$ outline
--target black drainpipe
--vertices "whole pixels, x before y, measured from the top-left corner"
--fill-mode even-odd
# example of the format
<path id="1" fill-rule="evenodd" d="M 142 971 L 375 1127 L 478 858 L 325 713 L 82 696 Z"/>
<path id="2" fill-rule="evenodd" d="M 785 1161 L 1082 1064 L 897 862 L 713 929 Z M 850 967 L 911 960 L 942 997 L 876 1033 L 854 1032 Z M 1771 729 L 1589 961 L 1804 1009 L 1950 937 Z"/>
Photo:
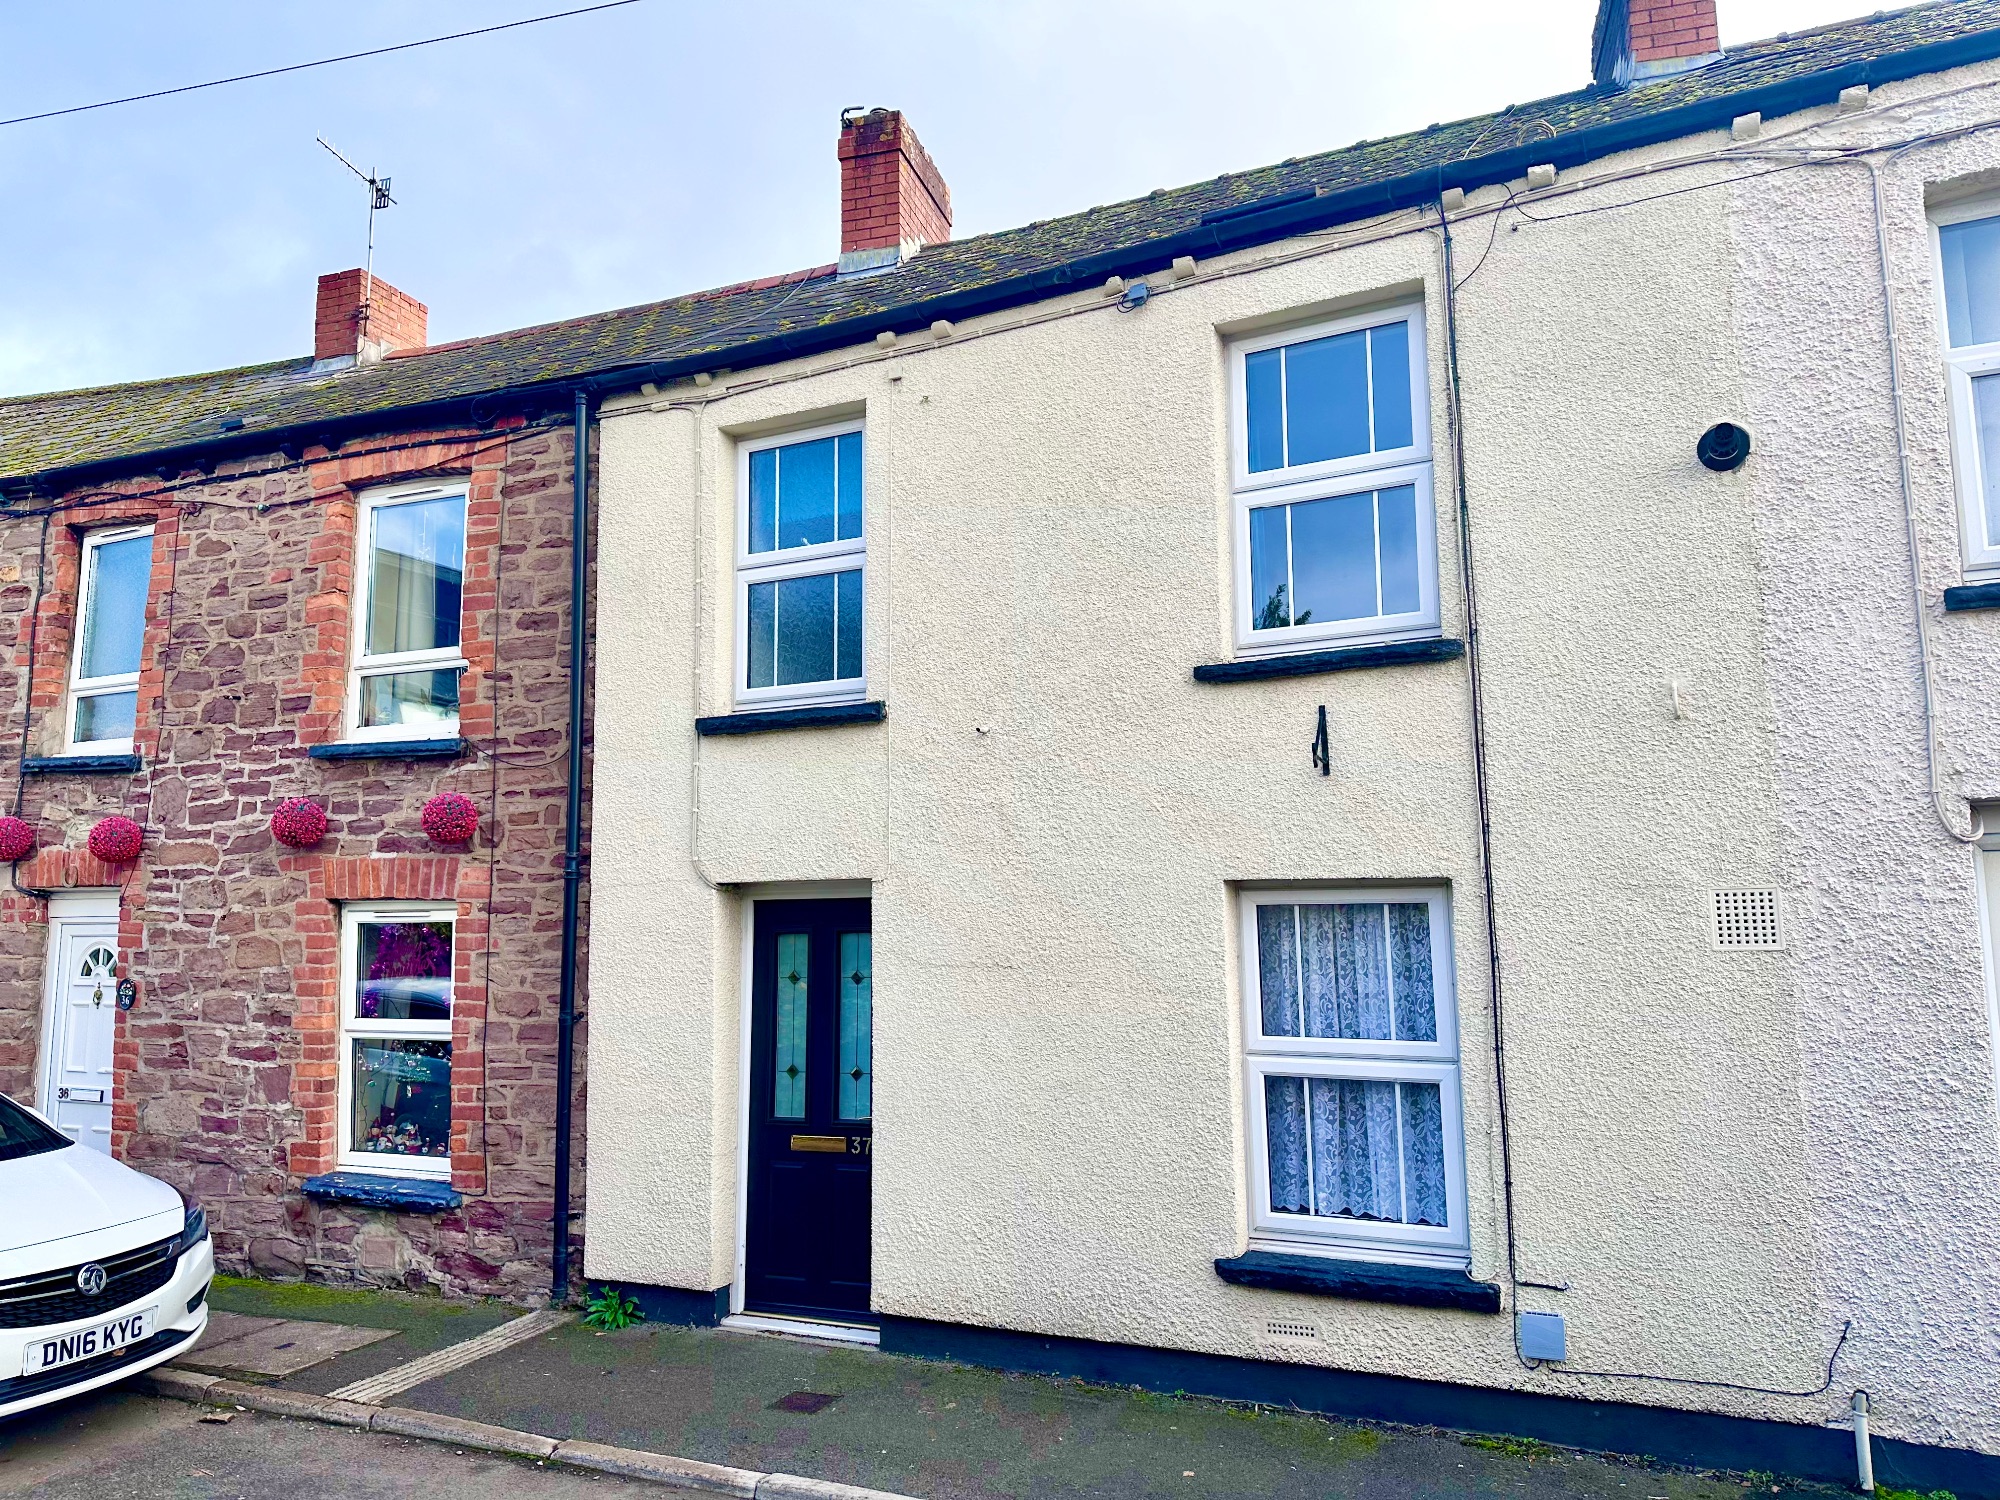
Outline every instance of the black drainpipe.
<path id="1" fill-rule="evenodd" d="M 585 715 L 586 619 L 588 596 L 588 497 L 591 396 L 581 385 L 574 394 L 573 517 L 568 778 L 563 873 L 563 910 L 557 1065 L 551 1300 L 558 1306 L 569 1301 L 572 1100 L 580 882 Z"/>

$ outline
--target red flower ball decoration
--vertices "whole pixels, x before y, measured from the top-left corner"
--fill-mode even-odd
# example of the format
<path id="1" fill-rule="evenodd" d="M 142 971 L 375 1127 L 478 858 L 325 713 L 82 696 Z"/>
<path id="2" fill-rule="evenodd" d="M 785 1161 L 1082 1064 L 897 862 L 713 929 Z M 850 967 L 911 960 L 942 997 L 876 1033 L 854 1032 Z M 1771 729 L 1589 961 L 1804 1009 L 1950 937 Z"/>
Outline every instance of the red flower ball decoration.
<path id="1" fill-rule="evenodd" d="M 130 862 L 138 856 L 143 844 L 143 830 L 135 821 L 121 816 L 112 816 L 97 823 L 90 831 L 87 842 L 90 853 L 106 864 L 121 864 Z"/>
<path id="2" fill-rule="evenodd" d="M 281 843 L 294 848 L 305 849 L 318 844 L 326 835 L 329 825 L 327 814 L 316 802 L 304 797 L 293 797 L 281 803 L 272 816 L 270 825 L 273 836 Z"/>
<path id="3" fill-rule="evenodd" d="M 458 793 L 444 792 L 429 798 L 422 808 L 421 823 L 426 836 L 439 843 L 461 843 L 471 839 L 478 826 L 478 807 L 470 798 Z"/>
<path id="4" fill-rule="evenodd" d="M 36 845 L 36 833 L 32 826 L 17 816 L 0 817 L 0 862 L 13 863 L 25 857 Z"/>

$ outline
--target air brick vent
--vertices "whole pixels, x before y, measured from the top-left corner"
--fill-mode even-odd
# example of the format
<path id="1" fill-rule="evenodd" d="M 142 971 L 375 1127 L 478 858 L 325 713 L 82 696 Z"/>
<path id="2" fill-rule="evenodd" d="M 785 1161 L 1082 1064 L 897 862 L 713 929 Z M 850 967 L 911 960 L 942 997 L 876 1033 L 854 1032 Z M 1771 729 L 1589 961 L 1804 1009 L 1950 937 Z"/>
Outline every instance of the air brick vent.
<path id="1" fill-rule="evenodd" d="M 1286 1319 L 1270 1319 L 1265 1325 L 1264 1332 L 1268 1337 L 1285 1340 L 1318 1342 L 1321 1336 L 1319 1326 L 1309 1321 Z"/>
<path id="2" fill-rule="evenodd" d="M 1779 893 L 1768 889 L 1720 889 L 1712 892 L 1712 943 L 1717 950 L 1771 950 L 1783 947 Z"/>

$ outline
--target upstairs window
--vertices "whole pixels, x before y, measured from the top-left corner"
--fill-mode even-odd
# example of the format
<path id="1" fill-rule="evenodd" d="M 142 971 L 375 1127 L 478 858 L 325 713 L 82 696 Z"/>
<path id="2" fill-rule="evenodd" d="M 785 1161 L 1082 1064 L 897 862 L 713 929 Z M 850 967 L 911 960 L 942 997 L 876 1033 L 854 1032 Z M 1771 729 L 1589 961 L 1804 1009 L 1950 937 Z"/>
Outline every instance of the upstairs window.
<path id="1" fill-rule="evenodd" d="M 355 656 L 350 685 L 349 725 L 351 738 L 385 740 L 453 737 L 459 733 L 460 674 L 467 665 L 461 646 L 461 605 L 466 539 L 466 493 L 463 487 L 428 486 L 375 492 L 363 498 L 358 523 L 360 547 Z"/>
<path id="2" fill-rule="evenodd" d="M 132 750 L 145 619 L 150 587 L 153 540 L 152 527 L 111 529 L 87 535 L 83 543 L 77 636 L 70 685 L 68 747 L 75 754 L 127 754 Z"/>
<path id="3" fill-rule="evenodd" d="M 1231 349 L 1236 411 L 1234 454 L 1237 647 L 1247 653 L 1292 650 L 1317 642 L 1400 639 L 1437 633 L 1437 564 L 1420 307 L 1411 307 L 1241 341 Z"/>
<path id="4" fill-rule="evenodd" d="M 863 638 L 865 552 L 863 432 L 860 423 L 848 423 L 741 445 L 738 493 L 736 700 L 743 707 L 849 700 L 865 697 Z"/>
<path id="5" fill-rule="evenodd" d="M 1951 410 L 1965 562 L 1970 571 L 2000 570 L 2000 219 L 1989 202 L 1980 210 L 1960 210 L 1938 225 L 1946 337 L 1945 360 Z"/>
<path id="6" fill-rule="evenodd" d="M 1248 893 L 1244 898 L 1246 1112 L 1251 1147 L 1252 1240 L 1267 1248 L 1374 1252 L 1385 1258 L 1465 1265 L 1468 1256 L 1463 1135 L 1448 913 L 1441 890 L 1320 890 Z"/>

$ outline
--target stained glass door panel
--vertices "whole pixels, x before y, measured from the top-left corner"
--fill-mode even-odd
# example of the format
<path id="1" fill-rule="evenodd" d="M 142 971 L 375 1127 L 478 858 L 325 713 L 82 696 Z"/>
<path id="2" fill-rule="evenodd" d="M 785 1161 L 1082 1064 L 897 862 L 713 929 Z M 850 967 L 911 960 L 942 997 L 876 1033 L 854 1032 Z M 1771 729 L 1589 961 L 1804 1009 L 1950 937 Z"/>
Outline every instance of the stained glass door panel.
<path id="1" fill-rule="evenodd" d="M 872 1176 L 872 947 L 868 900 L 758 902 L 753 933 L 752 1026 L 749 1087 L 750 1137 L 745 1288 L 745 1310 L 870 1322 L 870 1236 Z"/>

